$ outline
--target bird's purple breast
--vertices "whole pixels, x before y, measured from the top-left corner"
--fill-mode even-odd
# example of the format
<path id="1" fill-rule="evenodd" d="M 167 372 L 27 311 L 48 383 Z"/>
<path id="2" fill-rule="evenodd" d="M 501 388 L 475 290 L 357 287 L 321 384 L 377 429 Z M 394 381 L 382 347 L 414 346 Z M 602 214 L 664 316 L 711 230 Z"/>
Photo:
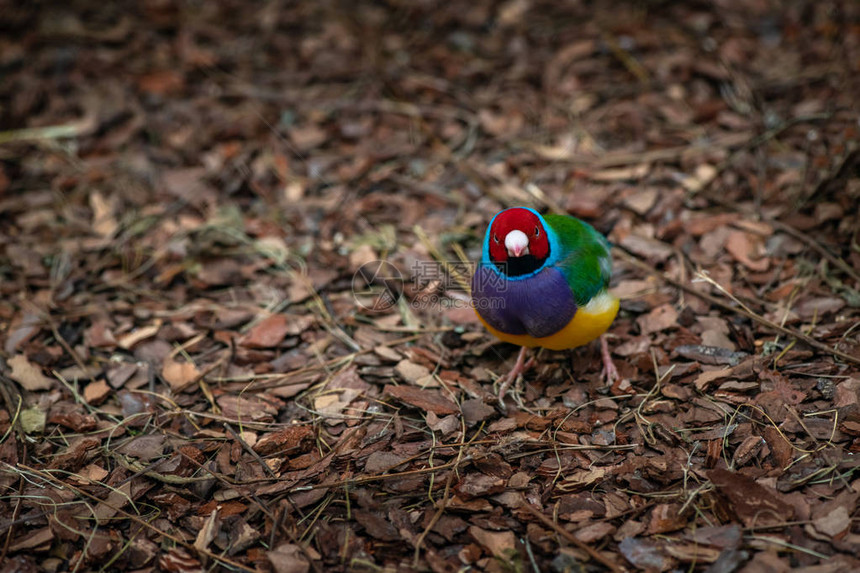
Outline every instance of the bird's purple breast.
<path id="1" fill-rule="evenodd" d="M 576 313 L 577 307 L 569 286 L 561 273 L 555 267 L 546 267 L 533 276 L 519 280 L 511 280 L 484 265 L 479 265 L 472 280 L 472 297 L 476 310 L 489 325 L 502 332 L 513 335 L 526 334 L 539 338 L 554 334 L 566 326 Z"/>

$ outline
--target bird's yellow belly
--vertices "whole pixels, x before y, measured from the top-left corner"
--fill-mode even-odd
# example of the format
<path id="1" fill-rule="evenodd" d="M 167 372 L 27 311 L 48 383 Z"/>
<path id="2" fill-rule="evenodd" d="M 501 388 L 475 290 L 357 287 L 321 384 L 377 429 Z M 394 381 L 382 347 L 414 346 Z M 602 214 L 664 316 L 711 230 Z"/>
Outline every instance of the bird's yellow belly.
<path id="1" fill-rule="evenodd" d="M 579 308 L 569 323 L 563 328 L 554 334 L 544 337 L 534 337 L 527 334 L 515 335 L 503 333 L 492 327 L 478 314 L 479 319 L 492 334 L 503 341 L 527 347 L 541 347 L 553 350 L 561 350 L 573 348 L 584 345 L 599 337 L 609 328 L 619 309 L 619 299 L 606 291 L 594 297 L 586 306 Z"/>

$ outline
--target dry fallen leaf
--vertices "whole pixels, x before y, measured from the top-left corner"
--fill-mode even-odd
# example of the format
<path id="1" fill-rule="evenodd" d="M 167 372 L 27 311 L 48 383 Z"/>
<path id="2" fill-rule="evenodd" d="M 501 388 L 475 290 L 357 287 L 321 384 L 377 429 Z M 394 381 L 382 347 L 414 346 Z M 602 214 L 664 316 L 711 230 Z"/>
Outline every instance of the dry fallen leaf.
<path id="1" fill-rule="evenodd" d="M 173 391 L 181 391 L 200 378 L 201 373 L 194 363 L 190 362 L 179 362 L 167 356 L 164 362 L 161 374 L 164 379 L 169 385 Z"/>
<path id="2" fill-rule="evenodd" d="M 577 529 L 574 534 L 577 539 L 586 544 L 593 544 L 610 535 L 616 531 L 616 527 L 610 523 L 604 522 L 594 522 Z"/>
<path id="3" fill-rule="evenodd" d="M 793 510 L 792 506 L 781 500 L 776 492 L 758 484 L 755 480 L 743 474 L 722 469 L 715 469 L 707 472 L 707 476 L 714 484 L 718 493 L 724 501 L 727 509 L 738 517 L 746 527 L 782 524 L 790 520 L 793 515 Z"/>
<path id="4" fill-rule="evenodd" d="M 309 124 L 302 127 L 295 127 L 289 130 L 289 135 L 291 140 L 298 150 L 303 152 L 308 151 L 317 147 L 326 141 L 328 136 L 327 132 L 314 124 Z"/>
<path id="5" fill-rule="evenodd" d="M 842 538 L 851 526 L 851 516 L 848 508 L 843 506 L 833 508 L 829 513 L 814 520 L 812 526 L 815 530 L 823 536 L 825 540 Z"/>
<path id="6" fill-rule="evenodd" d="M 113 391 L 113 389 L 109 386 L 105 380 L 97 380 L 99 381 L 92 382 L 85 387 L 83 393 L 84 400 L 91 405 L 98 405 L 108 398 Z"/>
<path id="7" fill-rule="evenodd" d="M 638 256 L 644 258 L 650 264 L 656 264 L 663 263 L 675 254 L 671 246 L 658 240 L 631 233 L 626 236 L 620 241 L 620 245 Z"/>
<path id="8" fill-rule="evenodd" d="M 469 527 L 468 531 L 471 536 L 491 555 L 503 558 L 510 552 L 515 549 L 515 537 L 513 531 L 505 531 L 495 532 L 486 530 L 473 525 Z"/>
<path id="9" fill-rule="evenodd" d="M 110 237 L 115 233 L 119 226 L 115 215 L 117 207 L 118 197 L 114 195 L 108 197 L 97 191 L 90 194 L 90 205 L 93 212 L 92 223 L 92 227 L 94 231 L 103 237 Z"/>
<path id="10" fill-rule="evenodd" d="M 275 573 L 307 573 L 310 569 L 310 564 L 298 545 L 288 543 L 283 543 L 272 550 L 267 552 L 266 556 L 269 560 Z"/>
<path id="11" fill-rule="evenodd" d="M 37 391 L 50 389 L 54 385 L 54 380 L 44 375 L 40 367 L 32 363 L 22 353 L 9 358 L 7 362 L 11 369 L 10 377 L 21 385 L 25 390 L 32 391 Z"/>
<path id="12" fill-rule="evenodd" d="M 687 519 L 679 513 L 681 506 L 680 504 L 659 504 L 651 511 L 650 521 L 648 527 L 648 534 L 661 533 L 665 533 L 681 529 L 686 525 Z"/>
<path id="13" fill-rule="evenodd" d="M 634 566 L 645 571 L 660 572 L 668 570 L 673 564 L 673 560 L 669 558 L 659 545 L 655 541 L 633 537 L 626 537 L 620 542 L 619 547 L 621 554 Z"/>
<path id="14" fill-rule="evenodd" d="M 764 244 L 761 237 L 742 231 L 732 231 L 727 238 L 725 246 L 726 250 L 740 263 L 752 271 L 761 272 L 766 271 L 770 265 L 770 259 L 765 256 L 764 248 Z"/>
<path id="15" fill-rule="evenodd" d="M 459 409 L 455 403 L 443 396 L 436 390 L 427 390 L 411 386 L 393 386 L 389 385 L 385 387 L 385 393 L 399 400 L 416 407 L 422 410 L 431 411 L 437 415 L 442 416 L 459 412 Z"/>
<path id="16" fill-rule="evenodd" d="M 37 405 L 32 406 L 32 407 L 22 410 L 20 417 L 21 428 L 25 434 L 41 434 L 45 428 L 47 417 L 46 412 Z"/>
<path id="17" fill-rule="evenodd" d="M 412 384 L 415 384 L 422 380 L 426 379 L 430 374 L 430 370 L 423 366 L 415 363 L 407 359 L 403 359 L 395 367 L 395 372 L 405 381 Z"/>
<path id="18" fill-rule="evenodd" d="M 194 547 L 199 551 L 203 551 L 207 549 L 214 539 L 218 532 L 220 526 L 219 509 L 217 506 L 205 520 L 203 525 L 198 532 L 194 542 Z"/>
<path id="19" fill-rule="evenodd" d="M 42 315 L 37 311 L 24 309 L 23 314 L 17 315 L 13 320 L 9 328 L 4 346 L 4 350 L 9 354 L 13 354 L 19 347 L 38 333 L 41 327 L 42 321 Z"/>
<path id="20" fill-rule="evenodd" d="M 605 468 L 598 467 L 594 467 L 589 469 L 582 469 L 571 472 L 559 483 L 559 489 L 566 492 L 579 490 L 590 486 L 602 480 L 605 476 L 606 472 Z"/>
<path id="21" fill-rule="evenodd" d="M 261 321 L 252 327 L 244 337 L 240 340 L 239 345 L 250 348 L 267 348 L 277 346 L 286 336 L 289 329 L 287 316 L 283 314 L 274 314 Z"/>
<path id="22" fill-rule="evenodd" d="M 261 455 L 268 456 L 281 452 L 293 453 L 296 450 L 303 451 L 308 444 L 312 443 L 314 434 L 313 428 L 305 425 L 294 425 L 262 436 L 252 448 Z"/>
<path id="23" fill-rule="evenodd" d="M 373 538 L 388 542 L 399 541 L 401 538 L 395 525 L 385 516 L 373 511 L 355 510 L 355 516 L 356 520 L 367 532 Z"/>
<path id="24" fill-rule="evenodd" d="M 638 318 L 637 320 L 642 334 L 649 334 L 678 327 L 678 315 L 673 305 L 666 304 L 655 308 L 649 313 Z"/>
<path id="25" fill-rule="evenodd" d="M 119 347 L 124 349 L 129 350 L 142 341 L 150 338 L 156 335 L 161 327 L 162 321 L 157 319 L 153 324 L 140 328 L 136 329 L 129 333 L 120 337 L 118 344 Z"/>
<path id="26" fill-rule="evenodd" d="M 659 194 L 657 189 L 653 188 L 637 189 L 636 192 L 629 196 L 624 201 L 624 205 L 632 210 L 636 213 L 643 216 L 651 210 L 655 204 Z"/>
<path id="27" fill-rule="evenodd" d="M 501 478 L 480 473 L 472 473 L 464 476 L 456 486 L 456 491 L 465 499 L 480 497 L 502 493 L 506 488 L 506 481 Z"/>
<path id="28" fill-rule="evenodd" d="M 594 172 L 589 174 L 589 178 L 593 181 L 600 182 L 635 181 L 639 180 L 647 174 L 651 166 L 644 163 L 643 164 L 619 168 L 609 168 Z"/>
<path id="29" fill-rule="evenodd" d="M 36 530 L 30 530 L 16 538 L 8 548 L 13 554 L 21 551 L 33 550 L 42 546 L 45 546 L 54 539 L 54 534 L 51 527 L 46 527 Z"/>

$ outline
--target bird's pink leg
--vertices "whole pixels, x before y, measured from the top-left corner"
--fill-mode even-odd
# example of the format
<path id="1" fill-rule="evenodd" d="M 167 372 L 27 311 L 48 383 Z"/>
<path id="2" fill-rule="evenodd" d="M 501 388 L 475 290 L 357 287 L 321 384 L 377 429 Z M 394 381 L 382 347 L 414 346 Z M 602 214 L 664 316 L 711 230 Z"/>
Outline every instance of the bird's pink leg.
<path id="1" fill-rule="evenodd" d="M 511 371 L 500 379 L 500 384 L 498 394 L 498 401 L 500 406 L 503 411 L 505 410 L 504 399 L 506 393 L 510 385 L 527 369 L 533 364 L 533 359 L 530 358 L 528 362 L 525 361 L 527 347 L 521 347 L 515 364 Z"/>
<path id="2" fill-rule="evenodd" d="M 606 381 L 607 385 L 611 385 L 619 379 L 619 373 L 612 360 L 606 338 L 603 334 L 600 338 L 601 352 L 603 363 L 603 369 L 601 375 L 602 378 Z"/>

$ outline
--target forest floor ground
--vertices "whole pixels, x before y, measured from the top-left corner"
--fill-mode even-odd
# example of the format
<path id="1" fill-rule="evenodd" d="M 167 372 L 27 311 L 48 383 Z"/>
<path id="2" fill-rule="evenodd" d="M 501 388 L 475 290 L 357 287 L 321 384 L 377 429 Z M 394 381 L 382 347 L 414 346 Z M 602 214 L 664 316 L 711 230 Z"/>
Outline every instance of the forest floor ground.
<path id="1" fill-rule="evenodd" d="M 603 2 L 532 0 L 301 2 L 121 2 L 17 3 L 0 0 L 0 239 L 0 562 L 10 571 L 436 571 L 553 572 L 580 571 L 835 572 L 860 570 L 860 326 L 860 3 L 835 1 Z M 606 234 L 614 246 L 612 289 L 623 301 L 607 340 L 621 380 L 604 384 L 598 344 L 563 352 L 540 351 L 502 409 L 496 401 L 498 378 L 512 367 L 518 349 L 491 338 L 467 303 L 469 275 L 491 216 L 512 204 L 576 215 Z"/>

